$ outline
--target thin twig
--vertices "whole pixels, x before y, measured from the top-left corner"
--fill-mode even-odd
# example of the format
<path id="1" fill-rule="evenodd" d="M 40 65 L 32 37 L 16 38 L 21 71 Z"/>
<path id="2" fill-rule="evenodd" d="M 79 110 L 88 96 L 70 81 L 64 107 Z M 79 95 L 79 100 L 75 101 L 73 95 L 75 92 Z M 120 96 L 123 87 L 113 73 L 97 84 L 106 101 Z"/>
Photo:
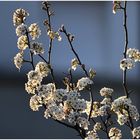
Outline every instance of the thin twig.
<path id="1" fill-rule="evenodd" d="M 127 6 L 127 1 L 124 1 L 123 15 L 124 19 L 123 23 L 125 36 L 125 42 L 123 55 L 125 59 L 126 57 L 126 56 L 128 45 L 128 36 L 127 21 L 127 8 L 126 10 Z M 127 97 L 128 99 L 129 95 L 127 85 L 127 68 L 125 68 L 125 70 L 123 72 L 123 85 L 125 94 Z"/>
<path id="2" fill-rule="evenodd" d="M 30 62 L 34 70 L 35 70 L 34 62 L 33 53 L 31 50 L 30 42 L 28 30 L 26 28 L 26 33 L 28 44 L 29 49 L 30 53 L 30 59 L 29 64 Z M 26 60 L 26 62 L 27 62 L 27 61 Z"/>
<path id="3" fill-rule="evenodd" d="M 69 69 L 70 81 L 70 85 L 73 91 L 74 86 L 73 85 L 73 78 L 72 71 L 73 70 Z M 72 84 L 72 85 L 71 86 L 71 84 Z"/>
<path id="4" fill-rule="evenodd" d="M 124 50 L 123 55 L 125 59 L 127 56 L 128 42 L 128 36 L 127 21 L 127 1 L 124 1 L 124 7 L 122 8 L 123 12 L 123 19 L 124 17 L 123 22 L 124 29 L 125 39 Z M 126 97 L 129 98 L 129 95 L 127 83 L 127 68 L 125 68 L 125 70 L 123 72 L 123 86 Z M 129 112 L 129 108 L 126 110 L 128 111 L 129 123 L 130 123 L 129 126 L 132 131 L 134 129 L 134 125 L 131 117 Z"/>
<path id="5" fill-rule="evenodd" d="M 72 51 L 76 57 L 78 61 L 79 64 L 87 77 L 89 77 L 89 75 L 86 69 L 84 64 L 82 64 L 82 63 L 79 56 L 78 55 L 73 46 L 72 42 L 69 37 L 69 35 L 66 30 L 67 29 L 63 28 L 63 32 L 67 38 L 68 41 L 70 45 L 70 47 Z M 90 84 L 90 97 L 91 105 L 90 112 L 88 118 L 89 121 L 90 119 L 92 114 L 93 106 L 93 98 L 92 87 Z"/>
<path id="6" fill-rule="evenodd" d="M 57 88 L 57 85 L 55 81 L 55 78 L 52 66 L 51 65 L 51 56 L 53 43 L 53 39 L 49 39 L 49 45 L 48 58 L 48 63 L 46 60 L 44 60 L 44 59 L 40 54 L 39 57 L 41 58 L 50 66 L 51 74 L 52 79 L 56 86 Z M 52 31 L 50 30 L 52 30 L 51 23 L 51 14 L 50 9 L 50 5 L 47 1 L 45 2 L 44 3 L 45 9 L 44 10 L 46 11 L 48 19 L 47 26 L 48 24 L 48 30 Z"/>
<path id="7" fill-rule="evenodd" d="M 51 31 L 52 30 L 51 23 L 51 19 L 50 6 L 49 8 L 50 4 L 48 2 L 44 2 L 45 7 L 48 19 L 48 22 L 47 22 L 49 29 L 47 30 Z M 51 55 L 53 42 L 53 39 L 50 39 L 49 41 L 49 45 L 48 58 L 48 62 L 50 65 L 51 61 Z"/>

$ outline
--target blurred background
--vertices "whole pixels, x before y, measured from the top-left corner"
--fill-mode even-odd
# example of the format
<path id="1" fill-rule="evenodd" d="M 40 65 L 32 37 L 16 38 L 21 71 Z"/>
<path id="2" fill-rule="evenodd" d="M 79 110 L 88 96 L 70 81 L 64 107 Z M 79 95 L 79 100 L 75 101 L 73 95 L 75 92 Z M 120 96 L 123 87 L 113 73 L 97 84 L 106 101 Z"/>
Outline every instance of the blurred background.
<path id="1" fill-rule="evenodd" d="M 47 17 L 45 12 L 41 8 L 41 2 L 24 2 L 20 1 L 12 2 L 0 1 L 0 78 L 0 92 L 1 96 L 0 101 L 0 138 L 66 138 L 80 138 L 75 131 L 58 124 L 50 119 L 46 120 L 43 116 L 43 109 L 38 112 L 33 112 L 29 107 L 29 101 L 30 97 L 24 89 L 24 85 L 27 80 L 26 75 L 31 68 L 30 64 L 24 64 L 20 71 L 17 70 L 13 63 L 13 58 L 18 51 L 17 44 L 17 39 L 12 21 L 12 15 L 15 9 L 20 8 L 26 9 L 30 14 L 26 21 L 27 25 L 36 22 L 39 24 L 42 31 L 42 34 L 38 41 L 43 43 L 46 50 L 44 57 L 47 57 L 48 45 L 48 38 L 46 34 L 46 30 L 43 24 L 44 19 Z M 119 67 L 120 60 L 123 56 L 122 54 L 124 45 L 123 18 L 122 14 L 119 10 L 115 16 L 112 12 L 112 2 L 72 2 L 59 2 L 51 1 L 52 8 L 55 12 L 55 16 L 51 19 L 55 30 L 57 31 L 61 24 L 65 24 L 66 30 L 75 35 L 74 46 L 82 61 L 86 65 L 87 69 L 92 68 L 96 69 L 97 75 L 94 81 L 94 99 L 98 99 L 99 91 L 104 86 L 112 88 L 115 90 L 114 94 L 114 98 L 120 95 L 124 95 L 122 85 L 122 72 Z M 52 56 L 52 65 L 58 82 L 63 79 L 70 65 L 70 61 L 75 56 L 72 54 L 65 36 L 62 35 L 62 42 L 54 41 Z M 140 21 L 140 2 L 128 2 L 127 12 L 128 16 L 129 47 L 140 49 L 140 27 L 139 29 Z M 129 89 L 134 90 L 134 91 L 131 95 L 134 104 L 138 106 L 140 112 L 139 101 L 140 97 L 139 93 L 140 89 L 140 66 L 137 62 L 135 67 L 132 71 L 128 71 L 128 81 Z M 74 74 L 75 79 L 81 76 L 83 74 L 79 69 Z M 124 138 L 129 138 L 131 134 L 123 133 Z M 124 132 L 129 129 L 121 129 Z M 138 122 L 134 125 L 139 126 Z M 49 77 L 46 82 L 50 81 Z M 60 82 L 60 87 L 63 85 Z M 36 62 L 39 60 L 37 57 Z"/>

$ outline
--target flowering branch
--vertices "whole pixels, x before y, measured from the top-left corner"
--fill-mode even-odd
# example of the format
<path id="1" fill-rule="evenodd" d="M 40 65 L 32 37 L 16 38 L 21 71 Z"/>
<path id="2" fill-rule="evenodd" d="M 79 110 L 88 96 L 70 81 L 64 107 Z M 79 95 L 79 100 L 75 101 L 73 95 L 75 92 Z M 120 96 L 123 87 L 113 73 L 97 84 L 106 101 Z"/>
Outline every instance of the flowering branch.
<path id="1" fill-rule="evenodd" d="M 64 33 L 67 38 L 68 42 L 69 42 L 72 52 L 73 52 L 77 59 L 79 64 L 87 77 L 89 77 L 89 75 L 86 69 L 84 63 L 83 65 L 78 55 L 73 46 L 72 41 L 74 40 L 74 36 L 70 35 L 72 34 L 67 33 L 67 32 L 63 25 L 62 26 L 60 30 L 60 31 Z M 90 96 L 91 106 L 89 116 L 88 115 L 88 120 L 90 120 L 92 112 L 93 106 L 93 98 L 92 87 L 90 84 Z"/>
<path id="2" fill-rule="evenodd" d="M 117 122 L 120 126 L 125 125 L 129 127 L 134 138 L 140 138 L 140 127 L 134 128 L 133 120 L 138 121 L 140 116 L 137 109 L 133 104 L 129 96 L 130 92 L 128 92 L 127 81 L 127 69 L 132 69 L 134 61 L 140 61 L 140 50 L 128 48 L 128 38 L 127 19 L 127 15 L 126 11 L 127 3 L 125 0 L 123 8 L 120 1 L 114 1 L 113 6 L 113 13 L 115 14 L 117 10 L 123 10 L 124 22 L 123 24 L 124 28 L 125 38 L 125 42 L 123 56 L 123 60 L 120 61 L 120 67 L 123 71 L 123 83 L 124 91 L 126 96 L 119 97 L 113 101 L 112 94 L 114 90 L 110 88 L 105 87 L 100 90 L 100 95 L 104 98 L 100 101 L 93 101 L 92 86 L 93 82 L 92 80 L 96 74 L 94 70 L 90 69 L 89 72 L 86 70 L 85 66 L 81 61 L 79 56 L 75 50 L 73 44 L 74 36 L 68 33 L 62 25 L 59 31 L 64 33 L 68 41 L 71 50 L 76 58 L 72 59 L 71 66 L 68 70 L 68 74 L 63 81 L 65 88 L 58 88 L 56 84 L 55 78 L 51 64 L 52 45 L 54 38 L 61 42 L 61 37 L 58 31 L 56 32 L 53 31 L 51 23 L 51 15 L 54 13 L 50 11 L 50 4 L 47 2 L 43 2 L 43 8 L 47 13 L 48 19 L 44 22 L 47 28 L 47 34 L 49 37 L 49 42 L 48 61 L 41 55 L 45 52 L 41 43 L 33 41 L 41 35 L 41 31 L 37 23 L 33 23 L 28 28 L 25 24 L 25 20 L 28 15 L 28 12 L 21 8 L 16 10 L 13 15 L 13 22 L 16 27 L 16 33 L 18 37 L 17 46 L 19 51 L 14 58 L 15 67 L 16 66 L 19 70 L 24 62 L 32 64 L 33 69 L 27 73 L 28 81 L 25 85 L 25 89 L 27 93 L 33 95 L 30 99 L 30 108 L 34 111 L 38 111 L 40 107 L 45 107 L 44 116 L 46 119 L 50 118 L 59 123 L 69 128 L 76 130 L 79 134 L 81 138 L 92 139 L 99 139 L 98 132 L 100 130 L 106 133 L 106 137 L 109 139 L 118 139 L 122 138 L 121 130 L 115 127 L 115 123 L 113 123 L 113 115 L 117 115 Z M 80 66 L 86 76 L 78 79 L 77 83 L 74 83 L 72 70 L 76 70 L 78 65 Z M 90 91 L 90 101 L 89 101 L 81 97 L 81 91 Z M 47 77 L 50 74 L 52 78 L 52 83 L 43 84 L 42 82 L 43 78 Z M 28 48 L 30 53 L 30 60 L 24 59 L 25 48 Z M 34 66 L 34 56 L 37 55 L 44 62 L 39 62 Z M 90 129 L 89 125 L 93 125 L 94 126 Z M 99 122 L 95 121 L 96 117 Z"/>
<path id="3" fill-rule="evenodd" d="M 127 21 L 127 1 L 124 1 L 124 7 L 122 8 L 123 10 L 123 15 L 124 21 L 123 22 L 125 37 L 125 42 L 123 56 L 124 54 L 124 59 L 128 58 L 127 57 L 128 42 L 128 36 Z M 123 71 L 123 85 L 125 94 L 127 98 L 129 98 L 129 94 L 127 84 L 127 69 L 126 67 Z M 129 126 L 132 131 L 134 128 L 133 122 L 130 116 L 129 109 L 128 110 L 129 121 L 130 125 Z"/>
<path id="4" fill-rule="evenodd" d="M 29 35 L 27 29 L 26 30 L 26 34 L 28 42 L 29 51 L 30 51 L 30 62 L 32 66 L 34 71 L 35 68 L 34 64 L 33 51 L 32 53 L 30 44 Z M 29 61 L 27 61 L 25 62 L 29 62 Z"/>
<path id="5" fill-rule="evenodd" d="M 124 19 L 123 26 L 124 26 L 125 40 L 124 50 L 123 55 L 124 55 L 124 59 L 126 59 L 126 55 L 128 46 L 128 37 L 127 22 L 127 11 L 126 13 L 127 9 L 126 10 L 127 6 L 127 1 L 124 1 L 123 15 Z M 124 91 L 126 96 L 129 97 L 129 95 L 127 85 L 127 68 L 125 68 L 125 70 L 123 72 L 123 83 Z"/>
<path id="6" fill-rule="evenodd" d="M 48 32 L 50 32 L 52 31 L 51 22 L 51 17 L 53 13 L 50 11 L 50 4 L 46 1 L 47 2 L 43 2 L 43 9 L 47 12 L 48 20 L 45 21 L 46 26 L 47 24 Z M 48 62 L 50 65 L 51 61 L 51 55 L 53 42 L 53 38 L 50 38 L 49 41 L 49 45 L 48 58 Z"/>

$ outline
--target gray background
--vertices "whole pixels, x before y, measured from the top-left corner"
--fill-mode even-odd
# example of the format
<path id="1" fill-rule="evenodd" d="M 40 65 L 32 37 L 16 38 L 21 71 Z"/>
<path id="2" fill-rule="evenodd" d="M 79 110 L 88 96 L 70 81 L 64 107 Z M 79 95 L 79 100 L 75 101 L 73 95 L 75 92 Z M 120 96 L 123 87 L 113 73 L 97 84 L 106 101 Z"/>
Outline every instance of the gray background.
<path id="1" fill-rule="evenodd" d="M 13 58 L 18 51 L 16 44 L 17 38 L 15 33 L 15 29 L 12 23 L 12 14 L 14 10 L 21 7 L 27 10 L 31 14 L 27 19 L 27 26 L 36 21 L 40 26 L 42 31 L 42 35 L 38 41 L 42 42 L 47 50 L 48 48 L 48 41 L 45 29 L 43 25 L 43 21 L 46 17 L 46 13 L 41 8 L 41 2 L 8 2 L 0 1 L 0 92 L 1 96 L 0 101 L 0 138 L 79 138 L 76 132 L 70 129 L 66 129 L 65 126 L 58 124 L 50 119 L 46 120 L 43 116 L 43 108 L 38 112 L 33 112 L 29 107 L 29 95 L 25 92 L 24 87 L 25 81 L 27 81 L 26 74 L 31 68 L 30 64 L 26 64 L 22 67 L 20 72 L 16 69 L 13 63 Z M 87 68 L 93 67 L 97 71 L 97 75 L 94 81 L 94 98 L 97 100 L 100 88 L 105 86 L 114 88 L 115 92 L 113 96 L 124 95 L 121 83 L 122 81 L 122 72 L 119 68 L 119 62 L 122 57 L 124 38 L 122 22 L 122 12 L 117 12 L 116 16 L 112 12 L 112 2 L 51 2 L 53 11 L 55 11 L 55 15 L 52 20 L 55 31 L 59 28 L 61 24 L 64 24 L 68 31 L 69 31 L 75 35 L 74 45 L 76 50 L 81 57 L 82 62 L 86 64 Z M 70 60 L 75 57 L 71 52 L 65 37 L 62 35 L 64 41 L 60 42 L 55 41 L 53 49 L 53 60 L 52 64 L 55 69 L 55 74 L 59 82 L 64 76 L 63 72 L 66 72 L 70 64 Z M 140 40 L 139 42 L 140 31 L 139 27 L 140 23 L 140 2 L 128 2 L 128 17 L 129 39 L 129 47 L 140 49 Z M 135 105 L 139 106 L 139 84 L 140 80 L 139 71 L 139 64 L 137 63 L 133 71 L 129 71 L 128 74 L 129 88 L 134 90 L 132 98 Z M 82 73 L 78 70 L 75 74 L 75 78 L 79 76 Z M 128 138 L 130 134 L 124 133 L 124 137 Z M 138 121 L 135 126 L 139 125 Z M 45 81 L 48 82 L 50 78 Z M 121 129 L 124 131 L 128 129 Z"/>

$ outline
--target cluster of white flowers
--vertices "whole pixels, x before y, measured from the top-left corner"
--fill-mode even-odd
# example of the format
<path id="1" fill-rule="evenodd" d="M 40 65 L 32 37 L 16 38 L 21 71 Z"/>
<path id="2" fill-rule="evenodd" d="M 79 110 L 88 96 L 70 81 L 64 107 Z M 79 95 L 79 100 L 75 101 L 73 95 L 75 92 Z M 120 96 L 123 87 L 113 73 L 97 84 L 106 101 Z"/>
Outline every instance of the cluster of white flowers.
<path id="1" fill-rule="evenodd" d="M 121 125 L 125 124 L 128 120 L 129 115 L 132 119 L 133 119 L 137 121 L 138 119 L 139 121 L 139 114 L 137 109 L 133 104 L 132 106 L 132 102 L 129 97 L 128 99 L 126 96 L 121 96 L 123 97 L 120 97 L 116 99 L 113 101 L 111 109 L 118 115 L 118 123 Z"/>
<path id="2" fill-rule="evenodd" d="M 121 139 L 122 135 L 121 132 L 122 131 L 115 127 L 111 128 L 109 131 L 109 135 L 110 139 Z"/>
<path id="3" fill-rule="evenodd" d="M 135 66 L 135 62 L 140 61 L 140 53 L 138 49 L 132 48 L 128 48 L 130 49 L 127 49 L 126 55 L 127 54 L 129 58 L 125 58 L 120 61 L 120 68 L 123 70 L 127 69 L 131 69 Z"/>
<path id="4" fill-rule="evenodd" d="M 42 100 L 40 96 L 35 95 L 31 97 L 30 102 L 30 106 L 33 111 L 38 111 L 40 109 L 38 108 L 42 106 Z"/>
<path id="5" fill-rule="evenodd" d="M 30 25 L 28 29 L 31 37 L 32 37 L 32 38 L 34 41 L 37 37 L 38 39 L 41 34 L 41 31 L 37 23 L 34 23 Z"/>
<path id="6" fill-rule="evenodd" d="M 43 77 L 49 76 L 48 75 L 50 71 L 50 69 L 49 65 L 44 62 L 38 62 L 38 64 L 36 66 L 35 71 L 36 71 Z"/>
<path id="7" fill-rule="evenodd" d="M 77 121 L 76 123 L 76 119 L 81 115 L 79 113 L 72 110 L 71 110 L 68 115 L 67 118 L 69 123 L 75 125 L 76 125 Z"/>
<path id="8" fill-rule="evenodd" d="M 16 31 L 16 35 L 19 37 L 26 34 L 27 30 L 27 25 L 26 25 L 24 23 L 20 24 L 18 27 L 17 25 Z"/>
<path id="9" fill-rule="evenodd" d="M 44 116 L 47 120 L 48 117 L 51 117 L 57 120 L 61 120 L 65 119 L 65 114 L 62 107 L 60 105 L 58 106 L 54 103 L 52 104 L 48 104 L 46 111 L 45 110 Z"/>
<path id="10" fill-rule="evenodd" d="M 121 112 L 117 113 L 118 117 L 118 120 L 117 120 L 120 125 L 124 125 L 126 122 L 127 124 L 128 118 L 129 120 L 128 116 L 125 115 L 120 113 Z"/>
<path id="11" fill-rule="evenodd" d="M 135 66 L 134 62 L 135 61 L 130 58 L 125 58 L 121 60 L 120 63 L 120 70 L 121 68 L 124 72 L 125 69 L 131 69 Z"/>
<path id="12" fill-rule="evenodd" d="M 55 93 L 54 91 L 54 96 L 55 98 L 54 99 L 59 102 L 62 102 L 64 97 L 67 95 L 67 90 L 65 89 L 56 89 Z"/>
<path id="13" fill-rule="evenodd" d="M 78 124 L 79 126 L 80 127 L 84 129 L 88 129 L 89 122 L 87 118 L 83 117 L 80 115 L 86 108 L 87 107 L 86 100 L 78 98 L 80 97 L 80 92 L 79 94 L 76 90 L 74 91 L 68 91 L 65 89 L 56 89 L 55 84 L 51 83 L 44 85 L 41 84 L 42 79 L 44 76 L 44 72 L 42 76 L 42 70 L 37 71 L 35 67 L 35 71 L 33 70 L 28 73 L 28 81 L 25 85 L 26 91 L 29 93 L 37 95 L 37 96 L 31 98 L 30 102 L 30 106 L 33 111 L 38 111 L 38 108 L 44 104 L 46 108 L 44 115 L 45 119 L 46 118 L 52 117 L 54 119 L 61 120 L 66 119 L 71 123 L 75 125 Z M 34 84 L 31 82 L 38 82 L 38 84 Z M 39 100 L 38 102 L 38 99 L 41 99 L 41 101 Z M 35 66 L 38 67 L 38 64 Z M 28 84 L 31 83 L 33 84 Z"/>
<path id="14" fill-rule="evenodd" d="M 19 52 L 19 54 L 18 52 L 14 58 L 14 63 L 16 67 L 20 70 L 21 67 L 23 62 L 23 52 Z"/>
<path id="15" fill-rule="evenodd" d="M 25 90 L 30 94 L 35 94 L 35 92 L 39 87 L 43 78 L 44 77 L 48 75 L 49 71 L 48 65 L 47 64 L 43 62 L 40 62 L 36 65 L 35 70 L 31 70 L 27 75 L 28 77 L 28 81 L 25 85 Z"/>
<path id="16" fill-rule="evenodd" d="M 26 18 L 26 17 L 30 14 L 25 11 L 26 10 L 19 8 L 21 9 L 18 9 L 14 12 L 13 17 L 13 22 L 14 26 L 18 26 L 16 28 L 16 35 L 19 37 L 17 42 L 17 46 L 20 51 L 22 51 L 22 54 L 21 52 L 17 54 L 14 58 L 14 62 L 17 68 L 20 69 L 24 61 L 23 60 L 23 51 L 27 48 L 29 47 L 31 50 L 31 51 L 34 55 L 39 54 L 45 53 L 44 52 L 44 50 L 41 43 L 36 42 L 32 42 L 30 45 L 29 37 L 28 35 L 29 33 L 32 39 L 33 40 L 34 40 L 40 36 L 41 35 L 41 31 L 38 25 L 36 24 L 38 23 L 34 23 L 29 26 L 29 29 L 24 23 L 24 22 Z M 31 83 L 32 82 L 29 82 L 29 86 Z"/>
<path id="17" fill-rule="evenodd" d="M 93 81 L 89 79 L 91 78 L 86 77 L 82 77 L 84 78 L 79 79 L 77 83 L 77 87 L 79 91 L 84 89 L 89 85 L 93 84 Z"/>
<path id="18" fill-rule="evenodd" d="M 42 97 L 45 104 L 48 103 L 49 100 L 53 100 L 54 98 L 53 93 L 55 92 L 56 88 L 55 89 L 55 84 L 51 83 L 44 85 L 40 85 L 38 88 L 37 93 L 38 91 L 38 95 Z"/>
<path id="19" fill-rule="evenodd" d="M 77 120 L 76 120 L 78 125 L 82 128 L 86 130 L 88 130 L 88 127 L 89 123 L 88 119 L 87 119 L 83 117 L 78 117 Z"/>
<path id="20" fill-rule="evenodd" d="M 133 48 L 129 48 L 128 50 L 127 48 L 127 53 L 128 57 L 134 60 L 135 62 L 140 61 L 140 53 L 138 49 Z"/>
<path id="21" fill-rule="evenodd" d="M 31 48 L 30 49 L 33 53 L 34 55 L 39 54 L 43 54 L 44 52 L 44 50 L 42 46 L 42 43 L 34 42 L 31 43 Z"/>
<path id="22" fill-rule="evenodd" d="M 140 137 L 140 126 L 135 128 L 134 128 L 132 132 L 133 138 L 137 138 L 138 140 Z"/>
<path id="23" fill-rule="evenodd" d="M 28 47 L 28 43 L 27 36 L 25 35 L 23 35 L 19 37 L 17 42 L 17 46 L 19 50 L 23 51 L 24 50 Z"/>
<path id="24" fill-rule="evenodd" d="M 87 137 L 84 139 L 99 139 L 99 137 L 97 133 L 97 131 L 96 133 L 93 129 L 92 131 L 88 131 L 87 133 Z"/>
<path id="25" fill-rule="evenodd" d="M 60 32 L 55 32 L 50 30 L 49 29 L 47 33 L 50 38 L 51 40 L 52 38 L 52 40 L 56 38 L 58 41 L 61 41 L 62 39 L 59 33 Z"/>
<path id="26" fill-rule="evenodd" d="M 25 21 L 26 17 L 29 16 L 29 13 L 25 10 L 21 8 L 19 9 L 18 9 L 14 12 L 13 17 L 13 22 L 14 26 L 17 26 L 21 24 Z"/>
<path id="27" fill-rule="evenodd" d="M 107 97 L 112 95 L 113 91 L 113 89 L 104 87 L 104 89 L 103 87 L 100 91 L 101 96 Z"/>

